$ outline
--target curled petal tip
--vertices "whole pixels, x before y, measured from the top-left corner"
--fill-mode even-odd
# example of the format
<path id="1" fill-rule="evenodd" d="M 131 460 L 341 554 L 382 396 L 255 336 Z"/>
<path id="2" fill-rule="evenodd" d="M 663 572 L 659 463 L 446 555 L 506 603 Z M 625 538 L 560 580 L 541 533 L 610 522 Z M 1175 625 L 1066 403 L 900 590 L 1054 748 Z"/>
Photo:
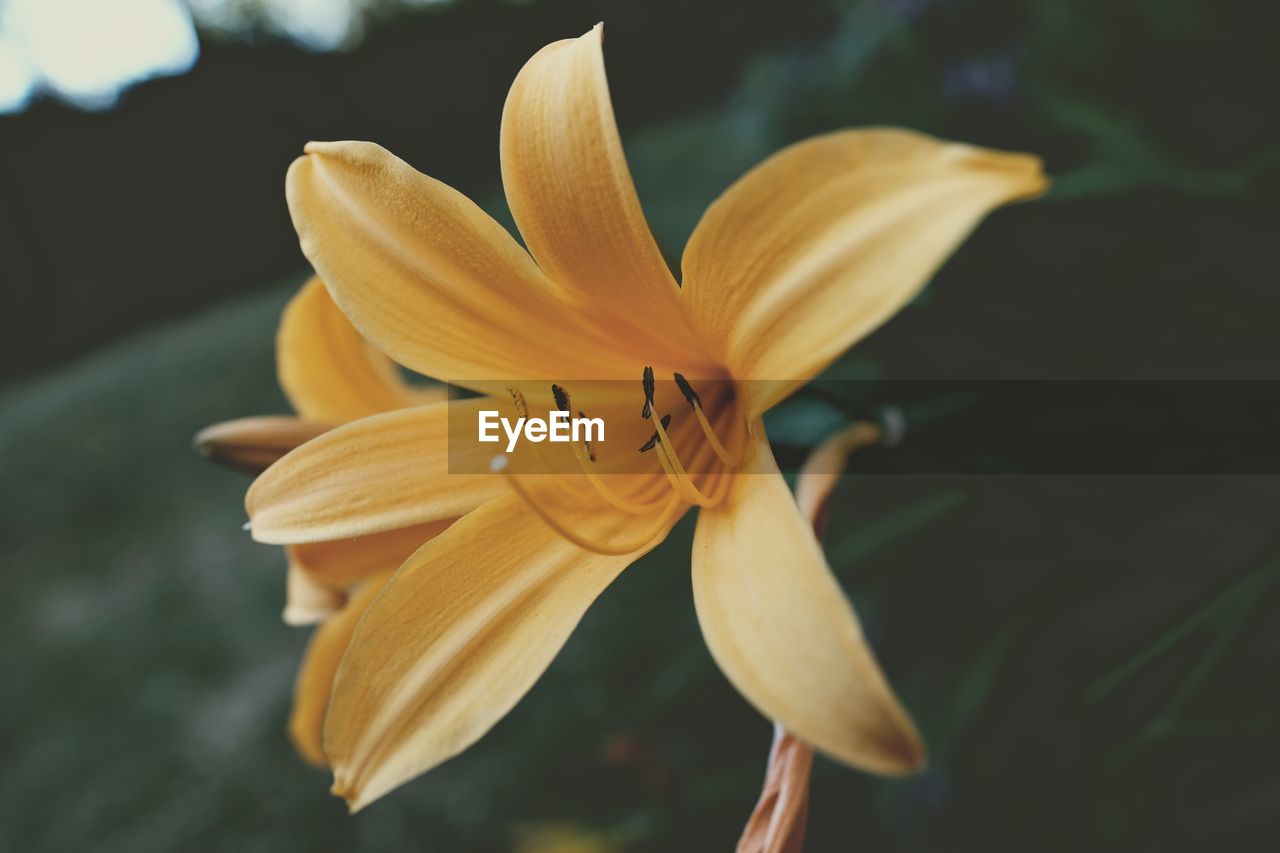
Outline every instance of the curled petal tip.
<path id="1" fill-rule="evenodd" d="M 888 691 L 879 697 L 879 720 L 875 722 L 865 720 L 843 739 L 814 745 L 820 750 L 848 765 L 876 775 L 891 777 L 905 777 L 918 774 L 927 767 L 927 755 L 923 739 L 892 693 Z"/>
<path id="2" fill-rule="evenodd" d="M 206 428 L 196 433 L 192 438 L 192 449 L 201 455 L 207 457 L 211 454 L 211 448 L 208 439 L 208 429 Z"/>
<path id="3" fill-rule="evenodd" d="M 331 794 L 344 800 L 349 814 L 353 815 L 361 811 L 375 801 L 377 797 L 368 797 L 359 791 L 335 771 L 334 781 L 330 789 Z"/>
<path id="4" fill-rule="evenodd" d="M 330 793 L 334 796 L 341 798 L 346 802 L 350 813 L 354 814 L 358 809 L 355 802 L 354 793 L 346 783 L 338 779 L 336 774 L 335 778 L 330 788 Z"/>
<path id="5" fill-rule="evenodd" d="M 886 758 L 892 763 L 888 771 L 889 775 L 904 776 L 916 775 L 924 771 L 928 765 L 927 754 L 921 738 L 913 727 L 900 733 L 894 742 L 885 744 Z"/>
<path id="6" fill-rule="evenodd" d="M 198 432 L 194 438 L 195 448 L 204 457 L 231 468 L 249 473 L 260 473 L 288 452 L 329 428 L 290 416 L 259 416 L 243 418 L 212 425 Z"/>
<path id="7" fill-rule="evenodd" d="M 962 146 L 964 150 L 964 158 L 970 165 L 980 169 L 998 172 L 1017 178 L 1019 184 L 1017 193 L 1011 200 L 1034 198 L 1044 194 L 1049 188 L 1051 181 L 1045 173 L 1042 159 L 1036 155 L 1020 152 L 999 151 L 968 146 Z"/>

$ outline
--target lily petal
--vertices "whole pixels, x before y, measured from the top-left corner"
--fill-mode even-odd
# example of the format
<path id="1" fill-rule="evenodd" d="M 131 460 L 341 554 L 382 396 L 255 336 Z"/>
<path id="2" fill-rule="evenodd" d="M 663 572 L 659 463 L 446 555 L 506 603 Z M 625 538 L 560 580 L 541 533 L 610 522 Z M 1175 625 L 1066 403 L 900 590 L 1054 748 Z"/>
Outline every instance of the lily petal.
<path id="1" fill-rule="evenodd" d="M 804 740 L 837 759 L 874 772 L 893 774 L 915 771 L 924 758 L 918 734 L 887 683 L 864 638 L 853 610 L 826 564 L 822 551 L 775 464 L 760 424 L 742 470 L 761 473 L 738 474 L 724 505 L 700 513 L 693 547 L 693 586 L 698 619 L 713 657 L 737 689 L 762 712 Z"/>
<path id="2" fill-rule="evenodd" d="M 286 605 L 282 613 L 282 620 L 290 626 L 301 626 L 317 624 L 341 608 L 347 599 L 346 592 L 341 588 L 326 583 L 315 577 L 297 561 L 291 547 L 288 552 L 288 569 L 286 579 Z"/>
<path id="3" fill-rule="evenodd" d="M 302 567 L 319 582 L 337 588 L 350 586 L 388 569 L 395 569 L 417 549 L 449 527 L 457 519 L 447 518 L 441 520 L 366 536 L 328 541 L 312 542 L 288 546 L 290 559 Z"/>
<path id="4" fill-rule="evenodd" d="M 415 389 L 405 382 L 394 363 L 363 338 L 333 301 L 321 280 L 313 276 L 299 291 L 288 304 L 282 316 L 276 339 L 277 371 L 281 387 L 295 410 L 304 419 L 323 422 L 342 423 L 393 409 L 446 399 L 444 387 Z"/>
<path id="5" fill-rule="evenodd" d="M 611 312 L 614 329 L 630 329 L 629 335 L 655 342 L 643 346 L 650 354 L 674 347 L 673 362 L 693 367 L 704 359 L 684 318 L 677 284 L 649 229 L 624 155 L 611 104 L 602 52 L 603 24 L 578 38 L 558 41 L 543 48 L 526 63 L 512 85 L 503 112 L 500 149 L 503 182 L 510 210 L 530 252 L 550 279 L 596 311 Z"/>
<path id="6" fill-rule="evenodd" d="M 293 705 L 288 724 L 288 731 L 296 749 L 308 761 L 317 766 L 328 766 L 322 745 L 322 731 L 336 672 L 360 618 L 395 571 L 387 571 L 371 577 L 355 593 L 342 609 L 317 628 L 310 641 L 295 684 Z"/>
<path id="7" fill-rule="evenodd" d="M 325 750 L 335 770 L 334 792 L 346 798 L 353 812 L 461 751 L 481 737 L 517 703 L 551 662 L 588 606 L 619 573 L 650 546 L 623 556 L 601 556 L 584 551 L 554 533 L 517 496 L 509 495 L 478 508 L 408 559 L 359 624 L 338 675 L 325 728 Z M 624 538 L 642 519 L 583 505 L 570 516 L 576 528 L 595 538 Z"/>
<path id="8" fill-rule="evenodd" d="M 749 417 L 756 417 L 805 382 L 906 304 L 984 216 L 999 205 L 1040 194 L 1047 186 L 1038 158 L 944 142 L 903 130 L 875 129 L 837 132 L 792 145 L 752 169 L 710 206 L 692 235 L 683 257 L 684 295 L 695 324 L 739 380 L 777 380 L 746 383 L 751 394 Z"/>
<path id="9" fill-rule="evenodd" d="M 376 144 L 361 142 L 310 143 L 290 168 L 285 184 L 289 209 L 303 249 L 338 304 L 365 338 L 399 363 L 428 376 L 491 390 L 485 380 L 558 377 L 607 378 L 635 370 L 631 361 L 608 374 L 607 349 L 582 345 L 603 335 L 570 307 L 508 233 L 462 194 L 417 171 Z"/>
<path id="10" fill-rule="evenodd" d="M 362 536 L 455 518 L 507 490 L 499 478 L 485 474 L 449 474 L 448 420 L 454 407 L 478 408 L 488 404 L 481 398 L 403 409 L 366 418 L 338 427 L 287 455 L 256 479 L 245 498 L 255 540 L 278 544 L 328 541 Z M 454 461 L 464 470 L 486 470 L 488 458 Z"/>
<path id="11" fill-rule="evenodd" d="M 206 427 L 195 436 L 194 442 L 200 453 L 213 460 L 232 468 L 257 474 L 269 467 L 290 451 L 332 428 L 331 424 L 311 422 L 288 416 L 255 416 L 226 421 Z"/>

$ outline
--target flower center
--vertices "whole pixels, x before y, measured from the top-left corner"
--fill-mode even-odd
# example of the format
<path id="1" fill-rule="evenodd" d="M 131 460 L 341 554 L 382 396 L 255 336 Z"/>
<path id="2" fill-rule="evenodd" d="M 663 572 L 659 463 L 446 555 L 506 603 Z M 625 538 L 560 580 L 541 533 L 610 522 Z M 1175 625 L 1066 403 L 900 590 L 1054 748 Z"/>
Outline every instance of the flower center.
<path id="1" fill-rule="evenodd" d="M 721 484 L 728 482 L 723 475 L 717 477 L 715 491 L 709 496 L 699 489 L 689 476 L 667 431 L 671 417 L 669 413 L 661 418 L 657 416 L 654 405 L 655 382 L 652 367 L 645 366 L 642 381 L 645 398 L 641 417 L 647 417 L 655 427 L 654 435 L 640 448 L 640 452 L 655 450 L 663 469 L 675 492 L 691 503 L 705 507 L 714 506 L 724 499 Z M 674 376 L 677 386 L 695 414 L 701 430 L 715 453 L 727 470 L 735 467 L 734 461 L 720 440 L 705 414 L 700 397 L 683 375 L 677 372 Z"/>
<path id="2" fill-rule="evenodd" d="M 585 549 L 600 554 L 619 555 L 638 551 L 659 541 L 688 506 L 714 507 L 723 502 L 738 461 L 720 437 L 701 396 L 688 379 L 678 372 L 673 374 L 675 385 L 690 409 L 698 428 L 686 427 L 682 434 L 686 444 L 682 453 L 671 430 L 673 413 L 658 414 L 655 394 L 656 386 L 653 368 L 645 366 L 642 376 L 644 398 L 641 417 L 651 422 L 655 432 L 638 450 L 641 455 L 653 451 L 663 471 L 656 482 L 649 473 L 641 476 L 639 488 L 625 493 L 618 490 L 602 474 L 594 448 L 587 440 L 571 442 L 570 448 L 577 464 L 595 494 L 617 510 L 630 515 L 652 517 L 651 523 L 638 535 L 624 542 L 611 542 L 579 532 L 552 507 L 557 503 L 553 495 L 532 492 L 515 472 L 509 470 L 503 457 L 494 460 L 493 470 L 503 476 L 525 503 L 562 537 Z M 568 389 L 555 383 L 550 387 L 556 408 L 570 414 L 575 409 Z M 726 384 L 724 393 L 712 394 L 717 412 L 733 416 L 733 392 Z M 560 476 L 555 478 L 557 485 L 581 502 L 581 494 Z M 511 389 L 517 412 L 527 412 L 527 406 L 520 391 Z M 686 462 L 693 461 L 699 473 L 696 480 Z M 664 481 L 669 489 L 658 490 L 655 483 Z M 693 435 L 699 440 L 690 445 Z M 732 416 L 727 420 L 733 430 Z"/>

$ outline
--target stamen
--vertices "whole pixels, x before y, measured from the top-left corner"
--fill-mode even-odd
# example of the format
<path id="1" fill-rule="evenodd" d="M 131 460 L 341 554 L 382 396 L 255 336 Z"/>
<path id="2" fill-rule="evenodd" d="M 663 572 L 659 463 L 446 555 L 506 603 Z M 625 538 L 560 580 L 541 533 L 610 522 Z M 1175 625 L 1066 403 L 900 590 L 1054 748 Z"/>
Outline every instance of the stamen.
<path id="1" fill-rule="evenodd" d="M 567 413 L 571 412 L 572 408 L 571 400 L 566 389 L 558 385 L 553 383 L 551 387 L 554 399 L 559 410 Z M 586 450 L 591 462 L 596 462 L 596 457 L 594 451 L 589 440 L 583 438 L 582 443 Z M 579 418 L 585 420 L 587 415 L 580 409 L 578 413 Z"/>
<path id="2" fill-rule="evenodd" d="M 733 479 L 731 468 L 721 472 L 717 481 L 710 495 L 711 500 L 717 505 L 724 501 Z"/>
<path id="3" fill-rule="evenodd" d="M 559 410 L 565 412 L 571 412 L 571 407 L 569 397 L 566 391 L 560 386 L 552 383 L 551 388 L 556 405 Z"/>
<path id="4" fill-rule="evenodd" d="M 716 505 L 716 502 L 701 492 L 688 476 L 666 432 L 665 424 L 652 415 L 650 419 L 654 424 L 659 438 L 658 445 L 658 453 L 659 459 L 673 485 L 691 501 L 699 506 L 708 507 Z"/>
<path id="5" fill-rule="evenodd" d="M 659 502 L 642 503 L 630 500 L 620 495 L 607 485 L 595 472 L 592 464 L 597 460 L 589 444 L 585 439 L 581 442 L 571 442 L 571 449 L 588 481 L 606 501 L 621 511 L 631 514 L 646 514 L 658 506 Z M 567 391 L 561 386 L 552 383 L 551 388 L 557 406 L 560 411 L 568 412 L 572 410 L 571 400 Z M 585 419 L 585 414 L 580 411 L 579 416 Z"/>
<path id="6" fill-rule="evenodd" d="M 659 435 L 656 430 L 649 439 L 639 448 L 639 452 L 643 453 L 653 449 L 657 444 L 659 440 Z M 662 427 L 666 427 L 670 423 L 671 415 L 667 413 L 661 420 Z"/>
<path id="7" fill-rule="evenodd" d="M 667 506 L 655 516 L 653 524 L 632 541 L 616 544 L 599 542 L 576 533 L 551 513 L 521 484 L 516 476 L 505 470 L 505 457 L 496 457 L 493 470 L 503 476 L 519 497 L 549 526 L 558 534 L 573 544 L 591 552 L 608 556 L 618 556 L 632 553 L 646 547 L 662 534 L 663 528 L 673 520 L 673 513 L 679 510 L 680 501 L 674 498 L 667 502 Z"/>
<path id="8" fill-rule="evenodd" d="M 584 437 L 582 443 L 591 462 L 596 462 L 596 455 L 590 441 Z M 581 409 L 578 413 L 579 418 L 585 421 L 587 419 L 585 414 Z"/>
<path id="9" fill-rule="evenodd" d="M 691 406 L 697 407 L 700 406 L 700 397 L 681 373 L 675 372 L 673 375 L 676 383 L 682 394 Z"/>
<path id="10" fill-rule="evenodd" d="M 686 476 L 681 476 L 676 470 L 665 448 L 659 441 L 656 454 L 672 487 L 676 493 L 692 504 L 707 507 L 714 505 L 709 498 L 701 494 Z"/>
<path id="11" fill-rule="evenodd" d="M 526 400 L 522 392 L 518 389 L 512 386 L 508 386 L 507 389 L 513 400 L 518 417 L 527 418 L 528 414 L 528 409 Z"/>
<path id="12" fill-rule="evenodd" d="M 654 372 L 651 366 L 645 366 L 643 370 L 642 379 L 642 386 L 644 391 L 645 399 L 641 417 L 647 419 L 651 418 L 655 389 Z"/>
<path id="13" fill-rule="evenodd" d="M 528 407 L 526 398 L 520 390 L 512 385 L 506 389 L 511 396 L 518 416 L 522 418 L 528 418 Z M 548 472 L 556 470 L 539 444 L 533 444 L 533 453 Z M 568 483 L 557 478 L 557 486 L 564 494 L 573 495 L 577 494 L 573 487 Z M 500 459 L 496 458 L 491 462 L 490 469 L 497 470 L 494 466 L 498 463 Z M 506 460 L 502 457 L 502 464 L 506 465 Z"/>
<path id="14" fill-rule="evenodd" d="M 716 455 L 727 465 L 734 465 L 735 461 L 718 437 L 704 412 L 699 396 L 682 374 L 675 372 L 674 378 L 679 389 L 694 411 L 698 422 Z"/>
<path id="15" fill-rule="evenodd" d="M 582 448 L 576 444 L 572 444 L 572 449 L 582 468 L 583 472 L 591 484 L 606 501 L 621 511 L 633 514 L 645 514 L 651 511 L 659 505 L 660 501 L 645 503 L 633 501 L 620 495 L 607 485 L 593 469 Z"/>

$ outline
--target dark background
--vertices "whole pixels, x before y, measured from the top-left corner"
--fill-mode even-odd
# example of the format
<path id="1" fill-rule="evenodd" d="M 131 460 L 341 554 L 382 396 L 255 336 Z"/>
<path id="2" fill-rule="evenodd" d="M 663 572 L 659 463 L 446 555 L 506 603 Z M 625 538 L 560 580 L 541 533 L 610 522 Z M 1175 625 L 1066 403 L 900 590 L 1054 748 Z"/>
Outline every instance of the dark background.
<path id="1" fill-rule="evenodd" d="M 757 795 L 771 730 L 719 675 L 700 641 L 688 590 L 688 523 L 605 594 L 547 675 L 513 714 L 473 749 L 354 818 L 291 753 L 282 729 L 304 631 L 281 626 L 282 557 L 241 533 L 243 478 L 207 467 L 189 451 L 190 434 L 210 421 L 286 409 L 273 380 L 272 335 L 281 305 L 306 272 L 283 202 L 283 171 L 309 138 L 371 138 L 469 194 L 502 219 L 496 136 L 505 87 L 537 47 L 604 21 L 610 82 L 629 157 L 654 230 L 673 262 L 704 206 L 742 171 L 784 143 L 831 128 L 885 123 L 1042 155 L 1056 183 L 1048 198 L 994 214 L 911 307 L 780 412 L 771 428 L 786 463 L 866 407 L 840 378 L 1278 378 L 1277 197 L 1280 170 L 1274 26 L 1257 3 L 1196 0 L 866 0 L 759 3 L 460 0 L 441 9 L 381 18 L 351 51 L 314 55 L 273 38 L 205 39 L 192 73 L 137 86 L 112 110 L 90 114 L 48 99 L 0 120 L 0 422 L 0 553 L 8 594 L 0 599 L 0 848 L 30 850 L 531 849 L 552 830 L 637 850 L 728 850 Z M 881 781 L 820 760 L 815 770 L 809 850 L 1065 850 L 1270 849 L 1280 801 L 1277 477 L 868 476 L 848 479 L 837 493 L 826 548 L 895 684 L 929 741 L 930 769 L 911 781 Z M 943 408 L 907 426 L 924 440 L 959 416 Z"/>

